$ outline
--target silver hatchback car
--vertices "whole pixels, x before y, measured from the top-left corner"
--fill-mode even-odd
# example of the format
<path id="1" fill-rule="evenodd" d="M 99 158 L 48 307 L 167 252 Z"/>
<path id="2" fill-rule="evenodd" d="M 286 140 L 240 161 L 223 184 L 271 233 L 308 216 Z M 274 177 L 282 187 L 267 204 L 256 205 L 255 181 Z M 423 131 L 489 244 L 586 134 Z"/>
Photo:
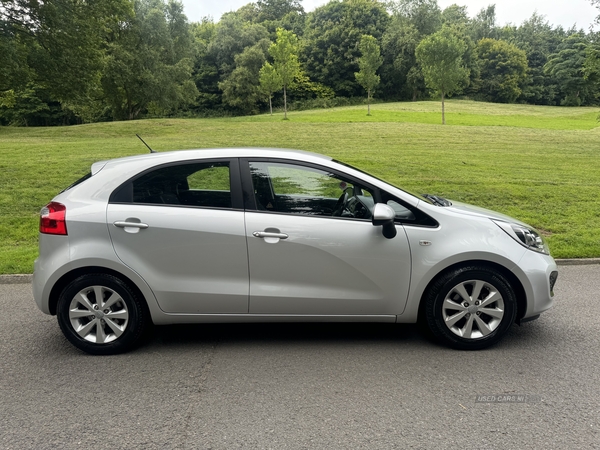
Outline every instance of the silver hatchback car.
<path id="1" fill-rule="evenodd" d="M 140 342 L 150 325 L 188 323 L 302 321 L 325 322 L 422 322 L 441 342 L 458 349 L 482 349 L 499 341 L 513 323 L 531 320 L 552 306 L 557 267 L 542 236 L 530 226 L 502 214 L 429 195 L 414 195 L 347 165 L 318 154 L 274 149 L 216 149 L 155 153 L 94 163 L 90 173 L 58 195 L 41 211 L 39 250 L 33 281 L 34 298 L 42 312 L 57 316 L 60 327 L 70 343 L 91 354 L 111 354 L 128 350 Z"/>

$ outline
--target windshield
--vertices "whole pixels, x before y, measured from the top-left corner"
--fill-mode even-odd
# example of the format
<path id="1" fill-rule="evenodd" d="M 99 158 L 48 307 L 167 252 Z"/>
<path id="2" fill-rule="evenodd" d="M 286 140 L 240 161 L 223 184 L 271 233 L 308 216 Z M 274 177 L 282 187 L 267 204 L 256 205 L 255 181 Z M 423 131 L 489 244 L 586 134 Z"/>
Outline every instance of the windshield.
<path id="1" fill-rule="evenodd" d="M 394 187 L 415 197 L 424 202 L 431 204 L 436 204 L 432 200 L 420 194 L 415 193 L 399 187 L 379 177 L 375 176 L 370 173 L 338 160 L 334 160 L 334 162 L 338 163 L 345 166 L 353 169 L 359 172 L 369 176 Z"/>

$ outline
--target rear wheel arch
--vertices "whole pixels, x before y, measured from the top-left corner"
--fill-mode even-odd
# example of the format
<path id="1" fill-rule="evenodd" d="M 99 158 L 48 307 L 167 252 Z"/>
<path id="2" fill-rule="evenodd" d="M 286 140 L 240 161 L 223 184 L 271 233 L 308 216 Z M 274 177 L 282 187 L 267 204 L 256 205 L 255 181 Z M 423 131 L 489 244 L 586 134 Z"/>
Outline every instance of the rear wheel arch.
<path id="1" fill-rule="evenodd" d="M 142 306 L 143 306 L 148 317 L 152 320 L 149 308 L 145 296 L 136 284 L 128 277 L 119 272 L 105 267 L 97 266 L 88 266 L 75 269 L 63 275 L 54 285 L 50 293 L 49 300 L 49 310 L 52 315 L 57 315 L 57 307 L 59 298 L 64 289 L 73 281 L 83 275 L 90 274 L 104 274 L 113 276 L 119 279 L 127 285 L 141 301 Z"/>

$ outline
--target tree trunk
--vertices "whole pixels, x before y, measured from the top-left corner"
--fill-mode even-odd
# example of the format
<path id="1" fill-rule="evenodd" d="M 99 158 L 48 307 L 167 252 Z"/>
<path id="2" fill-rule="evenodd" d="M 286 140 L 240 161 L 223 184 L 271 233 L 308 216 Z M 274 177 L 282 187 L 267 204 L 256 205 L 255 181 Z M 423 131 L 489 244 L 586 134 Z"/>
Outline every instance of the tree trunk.
<path id="1" fill-rule="evenodd" d="M 284 84 L 283 88 L 284 96 L 284 120 L 287 120 L 287 104 L 286 91 L 286 87 Z"/>
<path id="2" fill-rule="evenodd" d="M 370 104 L 371 92 L 369 88 L 368 93 L 368 114 L 366 115 L 370 116 L 371 115 L 370 110 Z"/>
<path id="3" fill-rule="evenodd" d="M 444 96 L 444 92 L 443 90 L 441 94 L 442 106 L 442 124 L 445 125 L 445 111 Z"/>
<path id="4" fill-rule="evenodd" d="M 270 93 L 269 97 L 270 113 L 271 117 L 273 115 L 272 108 L 272 96 Z"/>

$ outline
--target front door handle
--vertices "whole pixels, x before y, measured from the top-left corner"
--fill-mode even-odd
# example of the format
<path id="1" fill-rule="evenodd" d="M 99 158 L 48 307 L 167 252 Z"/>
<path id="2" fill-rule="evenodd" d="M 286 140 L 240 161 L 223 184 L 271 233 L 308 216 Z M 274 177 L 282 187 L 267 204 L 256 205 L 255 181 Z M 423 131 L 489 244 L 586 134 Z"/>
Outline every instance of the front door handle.
<path id="1" fill-rule="evenodd" d="M 259 238 L 271 238 L 282 239 L 286 239 L 290 236 L 284 233 L 274 232 L 262 231 L 264 232 L 256 231 L 254 233 L 253 231 L 253 236 Z"/>

